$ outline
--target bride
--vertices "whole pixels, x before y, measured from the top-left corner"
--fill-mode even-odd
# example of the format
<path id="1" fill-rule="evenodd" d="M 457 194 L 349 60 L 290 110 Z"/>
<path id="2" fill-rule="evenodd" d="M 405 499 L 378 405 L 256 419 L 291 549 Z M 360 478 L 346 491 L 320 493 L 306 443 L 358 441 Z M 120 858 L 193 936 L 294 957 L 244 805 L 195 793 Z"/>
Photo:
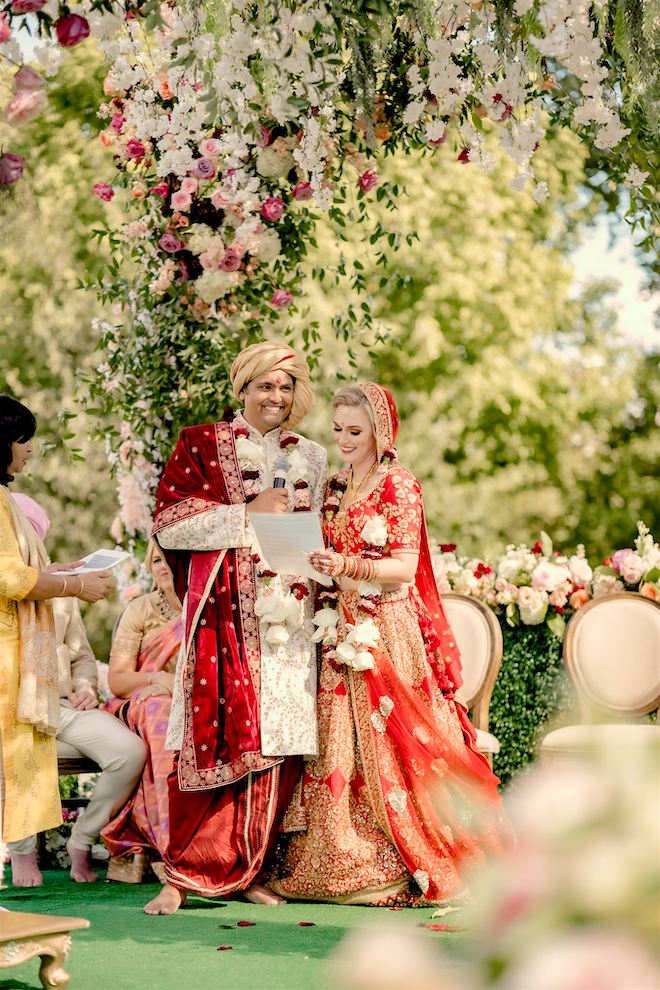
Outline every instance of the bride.
<path id="1" fill-rule="evenodd" d="M 486 851 L 500 847 L 505 830 L 496 778 L 474 745 L 475 733 L 454 693 L 461 683 L 459 654 L 441 606 L 432 573 L 420 484 L 398 461 L 394 445 L 400 419 L 392 395 L 385 387 L 370 383 L 341 389 L 333 399 L 335 440 L 346 467 L 330 479 L 323 514 L 327 548 L 309 555 L 314 567 L 336 579 L 336 592 L 321 591 L 317 621 L 323 648 L 318 697 L 320 757 L 307 765 L 302 784 L 301 807 L 289 810 L 293 819 L 302 812 L 305 829 L 293 835 L 272 888 L 288 898 L 359 904 L 383 904 L 445 901 L 465 894 L 464 868 L 482 859 Z"/>

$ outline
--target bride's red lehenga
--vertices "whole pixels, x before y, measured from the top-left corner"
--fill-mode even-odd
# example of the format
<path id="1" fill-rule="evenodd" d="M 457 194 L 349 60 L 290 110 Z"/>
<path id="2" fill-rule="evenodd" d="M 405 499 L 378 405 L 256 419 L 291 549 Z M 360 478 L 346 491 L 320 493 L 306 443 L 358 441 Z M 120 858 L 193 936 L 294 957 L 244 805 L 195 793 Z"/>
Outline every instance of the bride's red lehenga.
<path id="1" fill-rule="evenodd" d="M 374 556 L 374 549 L 361 535 L 367 521 L 380 516 L 386 523 L 387 541 L 377 554 L 385 558 L 398 551 L 420 551 L 415 583 L 377 596 L 371 615 L 380 633 L 372 670 L 356 671 L 334 659 L 332 648 L 323 648 L 318 697 L 320 757 L 306 765 L 302 788 L 305 829 L 290 839 L 284 862 L 270 886 L 289 898 L 361 904 L 449 900 L 465 895 L 465 870 L 501 846 L 506 831 L 496 779 L 484 757 L 475 750 L 475 734 L 464 709 L 454 698 L 460 683 L 460 657 L 438 595 L 433 577 L 419 482 L 396 459 L 392 449 L 398 426 L 398 415 L 390 391 L 371 383 L 360 387 L 369 400 L 375 420 L 378 452 L 384 469 L 376 488 L 344 509 L 331 497 L 345 489 L 346 471 L 330 479 L 324 527 L 327 541 L 341 554 Z M 346 624 L 355 622 L 360 600 L 356 592 L 339 592 L 338 642 L 346 636 Z"/>

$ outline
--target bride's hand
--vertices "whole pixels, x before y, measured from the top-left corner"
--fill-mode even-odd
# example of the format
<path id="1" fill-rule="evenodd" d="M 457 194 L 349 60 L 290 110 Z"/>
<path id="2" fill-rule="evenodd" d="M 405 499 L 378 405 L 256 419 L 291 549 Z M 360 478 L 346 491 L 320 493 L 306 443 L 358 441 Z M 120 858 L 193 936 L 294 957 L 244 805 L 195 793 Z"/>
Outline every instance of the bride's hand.
<path id="1" fill-rule="evenodd" d="M 343 555 L 327 549 L 321 549 L 310 553 L 308 557 L 313 567 L 321 573 L 326 574 L 331 577 L 337 577 L 341 575 L 343 571 L 345 561 Z"/>

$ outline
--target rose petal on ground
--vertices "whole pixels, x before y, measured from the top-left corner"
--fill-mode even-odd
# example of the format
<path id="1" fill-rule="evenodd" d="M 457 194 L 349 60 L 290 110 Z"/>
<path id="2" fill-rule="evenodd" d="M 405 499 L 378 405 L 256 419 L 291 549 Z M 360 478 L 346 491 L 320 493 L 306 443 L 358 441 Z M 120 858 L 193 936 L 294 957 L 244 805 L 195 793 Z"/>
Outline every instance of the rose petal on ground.
<path id="1" fill-rule="evenodd" d="M 238 927 L 247 927 L 256 925 L 256 922 L 247 920 L 241 920 L 236 923 Z"/>
<path id="2" fill-rule="evenodd" d="M 438 923 L 434 924 L 430 924 L 418 923 L 417 926 L 429 930 L 433 931 L 456 932 L 468 931 L 470 929 L 460 926 L 453 926 L 451 925 Z"/>
<path id="3" fill-rule="evenodd" d="M 233 949 L 233 946 L 229 945 L 221 945 L 217 947 L 216 951 L 220 951 L 231 950 Z"/>
<path id="4" fill-rule="evenodd" d="M 316 926 L 316 922 L 304 921 L 300 921 L 298 924 L 299 927 L 307 927 Z"/>

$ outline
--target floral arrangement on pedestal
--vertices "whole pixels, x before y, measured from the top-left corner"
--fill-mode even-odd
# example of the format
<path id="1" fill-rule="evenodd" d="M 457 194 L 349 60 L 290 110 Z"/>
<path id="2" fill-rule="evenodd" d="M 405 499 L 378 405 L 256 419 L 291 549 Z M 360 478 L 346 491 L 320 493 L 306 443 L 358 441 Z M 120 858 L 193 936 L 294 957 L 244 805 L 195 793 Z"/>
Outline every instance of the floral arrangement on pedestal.
<path id="1" fill-rule="evenodd" d="M 478 599 L 504 616 L 509 625 L 535 626 L 545 623 L 559 639 L 563 638 L 567 618 L 591 599 L 623 590 L 636 591 L 655 600 L 660 599 L 660 548 L 647 527 L 640 520 L 634 547 L 618 550 L 593 570 L 586 557 L 584 546 L 580 544 L 575 554 L 568 556 L 554 549 L 551 539 L 546 533 L 530 548 L 525 545 L 509 545 L 503 554 L 488 562 L 459 555 L 455 544 L 441 544 L 432 561 L 440 594 L 452 591 Z"/>
<path id="2" fill-rule="evenodd" d="M 101 298 L 116 305 L 117 320 L 98 324 L 99 346 L 104 352 L 93 389 L 97 409 L 121 426 L 108 436 L 108 451 L 119 478 L 120 516 L 115 525 L 115 538 L 133 540 L 146 532 L 153 507 L 154 469 L 168 455 L 175 432 L 192 419 L 215 418 L 219 405 L 230 397 L 228 369 L 236 350 L 280 322 L 300 296 L 301 263 L 313 241 L 318 210 L 327 210 L 340 236 L 346 225 L 361 225 L 366 240 L 383 252 L 395 247 L 396 235 L 370 219 L 369 198 L 377 195 L 395 209 L 397 190 L 379 182 L 379 158 L 398 147 L 419 148 L 488 170 L 494 163 L 486 138 L 494 134 L 515 164 L 514 186 L 542 201 L 548 190 L 534 179 L 533 156 L 548 127 L 569 124 L 601 153 L 611 181 L 629 185 L 634 209 L 650 209 L 653 199 L 645 184 L 651 151 L 643 109 L 647 80 L 647 26 L 628 16 L 628 4 L 562 0 L 424 0 L 420 3 L 351 0 L 167 3 L 108 0 L 6 0 L 0 6 L 0 56 L 17 66 L 6 112 L 16 125 L 41 110 L 47 98 L 44 77 L 24 66 L 14 31 L 24 22 L 55 42 L 37 50 L 37 64 L 47 76 L 60 52 L 93 36 L 110 63 L 101 115 L 108 122 L 100 137 L 118 168 L 116 183 L 97 182 L 90 192 L 107 202 L 121 192 L 131 218 L 118 229 L 103 231 L 115 256 L 106 281 L 97 287 Z M 13 185 L 25 167 L 25 159 L 12 148 L 0 157 L 0 185 Z M 353 328 L 370 327 L 370 305 L 366 297 L 360 311 L 348 313 Z M 314 359 L 320 335 L 312 319 L 303 335 Z M 363 287 L 358 259 L 351 274 L 355 289 Z"/>

